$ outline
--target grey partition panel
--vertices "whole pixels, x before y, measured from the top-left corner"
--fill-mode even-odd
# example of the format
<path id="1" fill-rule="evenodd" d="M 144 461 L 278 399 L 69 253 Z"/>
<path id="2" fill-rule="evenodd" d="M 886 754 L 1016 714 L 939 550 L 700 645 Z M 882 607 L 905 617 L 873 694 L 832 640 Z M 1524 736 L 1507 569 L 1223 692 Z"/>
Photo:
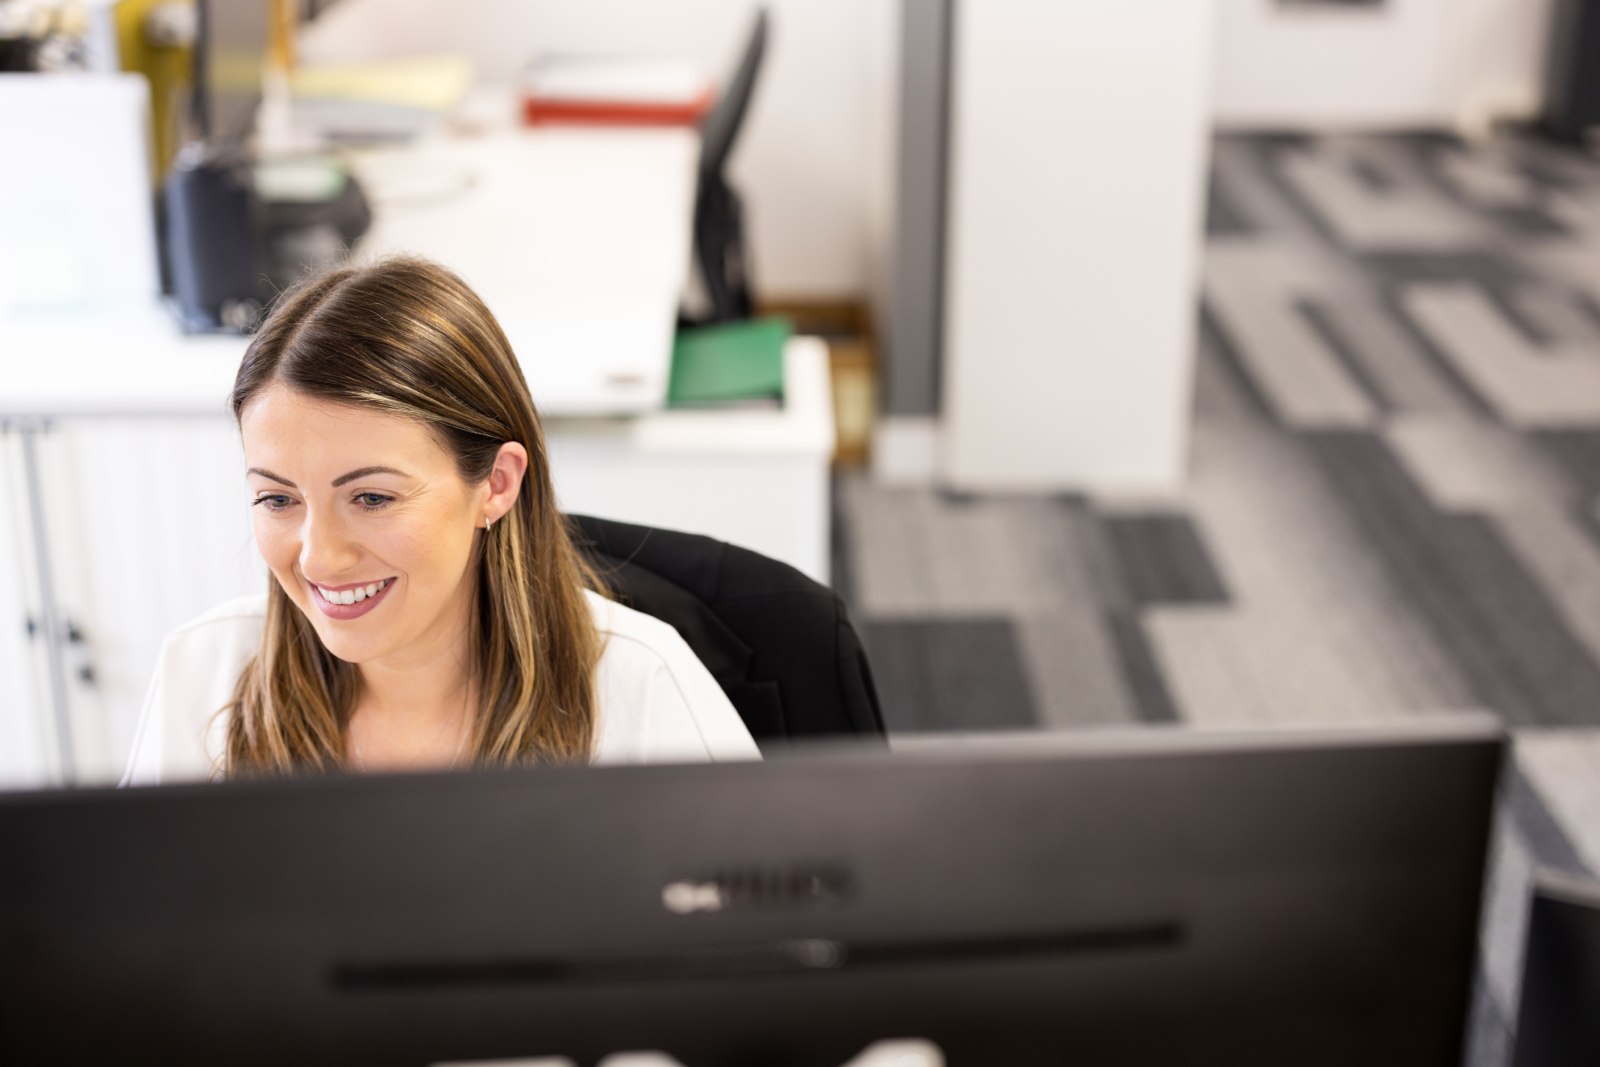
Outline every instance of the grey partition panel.
<path id="1" fill-rule="evenodd" d="M 955 0 L 903 0 L 897 199 L 892 302 L 886 350 L 884 406 L 886 414 L 914 416 L 937 414 L 940 385 L 941 325 L 943 310 L 945 221 L 950 57 Z"/>

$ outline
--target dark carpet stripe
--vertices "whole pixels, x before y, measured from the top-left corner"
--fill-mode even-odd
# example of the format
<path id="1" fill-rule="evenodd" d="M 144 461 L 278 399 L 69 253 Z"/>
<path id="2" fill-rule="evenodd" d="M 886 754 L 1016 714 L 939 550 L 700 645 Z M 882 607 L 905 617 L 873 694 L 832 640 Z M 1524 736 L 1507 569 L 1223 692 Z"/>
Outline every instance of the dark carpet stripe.
<path id="1" fill-rule="evenodd" d="M 1555 459 L 1584 495 L 1591 498 L 1600 496 L 1600 430 L 1536 431 L 1529 435 L 1549 455 Z"/>
<path id="2" fill-rule="evenodd" d="M 1513 767 L 1506 777 L 1503 799 L 1517 828 L 1531 852 L 1536 866 L 1559 870 L 1567 873 L 1592 877 L 1596 873 L 1589 870 L 1554 817 L 1550 813 L 1542 798 L 1519 768 Z"/>
<path id="3" fill-rule="evenodd" d="M 1571 228 L 1548 212 L 1537 207 L 1500 206 L 1480 209 L 1513 237 L 1529 237 L 1547 239 L 1554 237 L 1561 238 L 1573 236 Z"/>
<path id="4" fill-rule="evenodd" d="M 1324 244 L 1333 249 L 1341 250 L 1345 247 L 1342 238 L 1314 203 L 1304 195 L 1298 185 L 1286 177 L 1282 167 L 1283 158 L 1288 154 L 1302 152 L 1313 145 L 1312 139 L 1297 140 L 1278 138 L 1252 138 L 1257 172 L 1264 182 Z"/>
<path id="5" fill-rule="evenodd" d="M 1188 517 L 1180 514 L 1156 514 L 1152 515 L 1104 517 L 1103 522 L 1133 605 L 1141 606 L 1157 604 L 1225 604 L 1229 602 L 1229 594 L 1196 527 Z"/>
<path id="6" fill-rule="evenodd" d="M 1495 289 L 1533 280 L 1533 276 L 1511 256 L 1492 251 L 1386 251 L 1356 255 L 1351 258 L 1373 281 L 1391 286 L 1420 282 L 1473 282 Z"/>
<path id="7" fill-rule="evenodd" d="M 1439 636 L 1481 703 L 1519 725 L 1583 725 L 1600 723 L 1600 669 L 1564 625 L 1555 610 L 1484 518 L 1444 514 L 1435 511 L 1378 437 L 1360 432 L 1321 432 L 1304 437 L 1366 531 L 1400 587 Z"/>
<path id="8" fill-rule="evenodd" d="M 1519 303 L 1512 287 L 1501 285 L 1485 286 L 1488 299 L 1499 313 L 1528 344 L 1538 349 L 1545 349 L 1556 340 L 1537 322 L 1532 319 L 1528 313 Z"/>
<path id="9" fill-rule="evenodd" d="M 1498 413 L 1489 402 L 1467 379 L 1459 370 L 1452 359 L 1412 317 L 1400 303 L 1398 289 L 1389 289 L 1380 300 L 1380 305 L 1388 316 L 1411 341 L 1422 357 L 1459 396 L 1468 410 L 1490 422 L 1500 422 Z"/>
<path id="10" fill-rule="evenodd" d="M 1108 629 L 1118 654 L 1123 673 L 1135 702 L 1140 721 L 1148 723 L 1180 723 L 1181 718 L 1167 688 L 1153 650 L 1137 618 L 1122 613 L 1108 612 L 1106 617 Z"/>
<path id="11" fill-rule="evenodd" d="M 1296 309 L 1309 326 L 1378 409 L 1385 412 L 1392 412 L 1398 407 L 1368 371 L 1366 362 L 1354 352 L 1351 343 L 1339 328 L 1332 313 L 1315 300 L 1303 299 L 1296 303 Z"/>
<path id="12" fill-rule="evenodd" d="M 1573 293 L 1574 302 L 1580 311 L 1596 329 L 1600 329 L 1600 304 L 1593 295 L 1587 292 Z"/>
<path id="13" fill-rule="evenodd" d="M 1206 232 L 1208 236 L 1237 236 L 1253 233 L 1256 228 L 1248 217 L 1238 209 L 1233 198 L 1223 187 L 1214 170 L 1208 184 L 1208 197 L 1206 219 Z"/>
<path id="14" fill-rule="evenodd" d="M 1245 369 L 1235 342 L 1218 320 L 1206 301 L 1202 301 L 1200 312 L 1200 359 L 1213 358 L 1216 366 L 1228 377 L 1256 415 L 1264 421 L 1278 422 L 1277 416 L 1253 378 Z"/>
<path id="15" fill-rule="evenodd" d="M 889 732 L 992 730 L 1032 728 L 1038 725 L 1011 621 L 988 618 L 952 620 L 879 620 L 866 623 L 862 630 Z"/>

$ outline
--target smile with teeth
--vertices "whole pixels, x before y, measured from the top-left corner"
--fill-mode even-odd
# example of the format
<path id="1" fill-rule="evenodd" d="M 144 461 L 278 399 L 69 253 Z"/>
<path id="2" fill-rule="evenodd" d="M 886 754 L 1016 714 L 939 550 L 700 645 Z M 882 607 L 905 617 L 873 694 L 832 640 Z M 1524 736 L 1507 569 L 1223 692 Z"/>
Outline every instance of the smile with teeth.
<path id="1" fill-rule="evenodd" d="M 314 583 L 309 583 L 326 602 L 332 605 L 349 605 L 357 603 L 375 595 L 393 581 L 392 577 L 363 586 L 337 591 L 328 590 Z"/>

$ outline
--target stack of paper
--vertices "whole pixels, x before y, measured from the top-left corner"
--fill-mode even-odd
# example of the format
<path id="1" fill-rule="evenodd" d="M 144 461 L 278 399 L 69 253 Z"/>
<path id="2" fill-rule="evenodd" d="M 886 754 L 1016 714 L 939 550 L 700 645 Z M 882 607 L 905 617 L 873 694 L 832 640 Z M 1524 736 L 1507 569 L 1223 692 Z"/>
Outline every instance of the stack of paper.
<path id="1" fill-rule="evenodd" d="M 290 73 L 290 86 L 294 101 L 294 122 L 303 132 L 321 138 L 337 140 L 398 140 L 415 134 L 439 116 L 456 106 L 474 79 L 472 61 L 461 55 L 439 55 L 355 63 L 329 64 L 297 68 Z"/>

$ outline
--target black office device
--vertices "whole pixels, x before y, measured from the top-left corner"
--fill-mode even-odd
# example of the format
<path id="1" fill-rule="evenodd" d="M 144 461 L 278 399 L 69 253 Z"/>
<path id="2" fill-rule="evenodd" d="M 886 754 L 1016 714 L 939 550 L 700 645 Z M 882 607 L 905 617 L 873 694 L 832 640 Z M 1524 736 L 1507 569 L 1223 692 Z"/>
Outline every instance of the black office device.
<path id="1" fill-rule="evenodd" d="M 1552 15 L 1547 55 L 1545 105 L 1542 127 L 1551 137 L 1570 144 L 1594 147 L 1591 143 L 1595 130 L 1600 127 L 1600 0 L 1557 0 Z"/>
<path id="2" fill-rule="evenodd" d="M 1600 883 L 1551 873 L 1540 877 L 1531 904 L 1514 1061 L 1515 1067 L 1566 1067 L 1578 1064 L 1600 1064 Z"/>
<path id="3" fill-rule="evenodd" d="M 875 1039 L 921 1037 L 937 1043 L 952 1065 L 1165 1064 L 1457 1067 L 1463 1045 L 1491 809 L 1503 743 L 1494 725 L 1473 718 L 1375 731 L 1198 734 L 1169 730 L 912 745 L 897 753 L 824 750 L 758 764 L 551 769 L 425 776 L 314 778 L 0 798 L 0 1060 L 11 1065 L 100 1062 L 413 1065 L 550 1054 L 589 1064 L 614 1050 L 663 1049 L 691 1067 L 755 1064 L 837 1067 Z"/>
<path id="4" fill-rule="evenodd" d="M 222 330 L 247 332 L 255 326 L 263 307 L 258 259 L 260 212 L 248 165 L 235 151 L 200 140 L 185 144 L 163 183 L 166 266 L 182 324 L 189 333 Z"/>
<path id="5" fill-rule="evenodd" d="M 768 13 L 764 7 L 758 12 L 741 59 L 718 101 L 702 122 L 702 145 L 693 222 L 695 261 L 706 289 L 711 311 L 703 322 L 722 322 L 751 317 L 753 303 L 749 281 L 749 265 L 745 246 L 742 202 L 726 178 L 726 164 L 740 131 L 764 56 L 768 33 Z"/>

